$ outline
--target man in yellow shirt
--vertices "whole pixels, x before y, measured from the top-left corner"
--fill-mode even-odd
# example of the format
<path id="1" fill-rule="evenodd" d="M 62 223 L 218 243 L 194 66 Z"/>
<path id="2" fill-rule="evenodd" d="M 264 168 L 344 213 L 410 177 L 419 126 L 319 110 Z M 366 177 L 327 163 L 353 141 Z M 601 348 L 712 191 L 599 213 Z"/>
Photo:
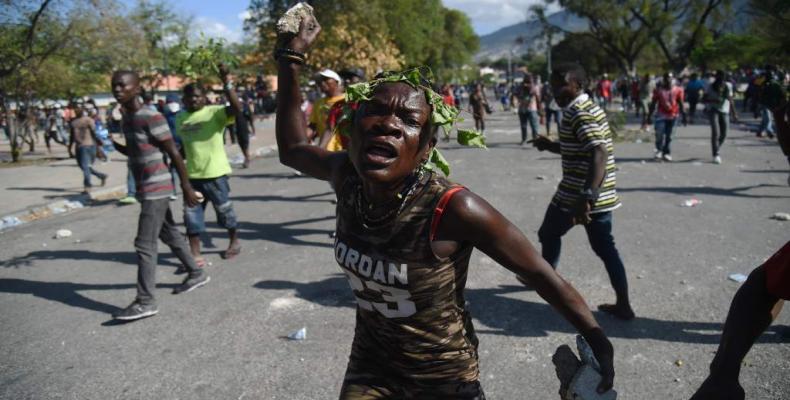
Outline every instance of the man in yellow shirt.
<path id="1" fill-rule="evenodd" d="M 309 118 L 309 127 L 315 131 L 318 138 L 319 146 L 326 147 L 332 136 L 331 127 L 328 123 L 329 110 L 337 103 L 344 100 L 344 93 L 340 76 L 334 71 L 329 69 L 325 69 L 318 74 L 318 86 L 324 97 L 316 101 L 313 106 L 313 110 Z"/>
<path id="2" fill-rule="evenodd" d="M 199 266 L 205 265 L 205 261 L 201 254 L 200 236 L 205 230 L 204 213 L 208 202 L 212 203 L 220 226 L 228 230 L 229 238 L 228 249 L 221 255 L 225 259 L 231 259 L 240 253 L 241 249 L 237 233 L 237 217 L 229 197 L 230 189 L 228 181 L 231 170 L 223 144 L 223 136 L 225 128 L 241 111 L 241 103 L 229 78 L 229 73 L 226 67 L 220 63 L 220 77 L 223 84 L 224 93 L 230 105 L 208 105 L 204 89 L 199 84 L 191 83 L 183 87 L 183 100 L 186 110 L 176 115 L 176 132 L 181 139 L 186 157 L 186 167 L 189 180 L 193 188 L 204 196 L 197 205 L 184 208 L 184 218 L 191 251 Z"/>

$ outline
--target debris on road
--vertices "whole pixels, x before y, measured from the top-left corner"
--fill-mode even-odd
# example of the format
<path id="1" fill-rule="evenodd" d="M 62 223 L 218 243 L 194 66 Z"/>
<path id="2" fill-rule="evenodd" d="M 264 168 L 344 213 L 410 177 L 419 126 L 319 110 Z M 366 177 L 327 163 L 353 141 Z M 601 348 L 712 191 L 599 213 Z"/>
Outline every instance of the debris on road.
<path id="1" fill-rule="evenodd" d="M 790 221 L 790 213 L 785 213 L 780 212 L 776 213 L 771 216 L 771 219 L 782 221 Z"/>
<path id="2" fill-rule="evenodd" d="M 59 229 L 55 234 L 54 238 L 56 239 L 60 239 L 67 238 L 72 236 L 72 231 L 71 231 L 67 229 Z"/>
<path id="3" fill-rule="evenodd" d="M 540 180 L 546 180 L 546 176 L 542 175 L 539 175 L 535 177 L 537 178 L 535 179 Z"/>
<path id="4" fill-rule="evenodd" d="M 694 198 L 692 198 L 684 201 L 681 205 L 681 206 L 686 207 L 694 207 L 698 205 L 702 204 L 702 201 L 698 199 Z"/>
<path id="5" fill-rule="evenodd" d="M 742 283 L 746 281 L 748 277 L 746 275 L 739 273 L 729 274 L 728 279 L 740 283 Z"/>
<path id="6" fill-rule="evenodd" d="M 675 361 L 675 365 L 679 367 L 683 366 L 684 364 L 685 363 L 681 360 L 679 359 Z"/>
<path id="7" fill-rule="evenodd" d="M 2 218 L 0 221 L 0 230 L 6 229 L 12 227 L 20 225 L 23 223 L 20 219 L 14 216 L 9 216 Z"/>
<path id="8" fill-rule="evenodd" d="M 292 333 L 290 333 L 287 337 L 288 339 L 293 340 L 305 340 L 306 338 L 306 327 L 304 327 Z"/>

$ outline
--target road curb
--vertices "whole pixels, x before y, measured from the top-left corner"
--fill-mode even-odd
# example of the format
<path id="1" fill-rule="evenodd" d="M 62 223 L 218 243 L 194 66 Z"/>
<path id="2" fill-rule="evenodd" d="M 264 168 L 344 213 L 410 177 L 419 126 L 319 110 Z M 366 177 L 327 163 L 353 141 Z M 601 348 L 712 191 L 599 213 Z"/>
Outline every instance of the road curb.
<path id="1" fill-rule="evenodd" d="M 85 195 L 76 196 L 72 199 L 60 200 L 42 205 L 29 207 L 0 217 L 0 232 L 32 222 L 53 217 L 59 215 L 64 214 L 90 206 L 94 202 L 99 202 L 121 198 L 126 195 L 127 190 L 126 185 L 118 185 L 93 191 Z M 259 148 L 252 152 L 252 158 L 271 158 L 278 156 L 278 149 L 276 145 L 267 145 Z M 234 154 L 231 158 L 236 158 L 242 154 Z"/>

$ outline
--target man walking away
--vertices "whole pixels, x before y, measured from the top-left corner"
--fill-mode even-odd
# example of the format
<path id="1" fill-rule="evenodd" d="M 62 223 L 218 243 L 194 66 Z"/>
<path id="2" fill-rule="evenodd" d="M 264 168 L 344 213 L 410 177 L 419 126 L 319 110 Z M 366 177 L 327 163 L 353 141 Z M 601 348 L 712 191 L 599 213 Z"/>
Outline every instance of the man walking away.
<path id="1" fill-rule="evenodd" d="M 84 193 L 89 193 L 92 187 L 91 175 L 95 176 L 100 179 L 101 186 L 104 186 L 108 177 L 106 174 L 99 172 L 93 168 L 96 157 L 102 157 L 101 140 L 96 136 L 95 123 L 93 119 L 85 114 L 85 110 L 81 107 L 76 107 L 76 118 L 70 122 L 70 139 L 68 145 L 68 152 L 70 157 L 74 156 L 72 149 L 76 143 L 76 154 L 77 162 L 83 173 L 83 181 Z"/>
<path id="2" fill-rule="evenodd" d="M 210 279 L 207 273 L 196 265 L 183 236 L 179 231 L 169 206 L 169 196 L 173 189 L 163 157 L 163 152 L 169 155 L 179 173 L 186 206 L 198 205 L 198 199 L 190 184 L 183 161 L 176 148 L 165 119 L 162 114 L 144 107 L 139 100 L 140 84 L 138 73 L 130 71 L 116 71 L 112 77 L 112 90 L 114 98 L 124 107 L 122 130 L 126 139 L 126 145 L 112 142 L 118 151 L 128 156 L 137 187 L 137 195 L 141 205 L 137 234 L 134 243 L 138 258 L 137 293 L 136 299 L 126 308 L 114 314 L 114 318 L 121 320 L 134 320 L 154 315 L 158 312 L 154 294 L 159 239 L 166 243 L 189 273 L 182 283 L 173 290 L 174 294 L 188 292 L 206 284 Z"/>
<path id="3" fill-rule="evenodd" d="M 733 98 L 733 87 L 731 83 L 725 81 L 725 73 L 719 69 L 716 73 L 714 82 L 707 87 L 704 96 L 704 100 L 710 123 L 711 129 L 711 143 L 713 162 L 716 164 L 721 164 L 720 150 L 726 138 L 729 128 L 731 114 L 734 122 L 738 121 L 735 105 Z"/>
<path id="4" fill-rule="evenodd" d="M 521 131 L 521 146 L 525 145 L 527 141 L 527 123 L 530 127 L 532 132 L 532 139 L 534 139 L 539 135 L 540 115 L 539 117 L 541 100 L 539 91 L 535 85 L 532 75 L 526 75 L 520 87 L 515 92 L 513 96 L 518 102 L 518 113 Z"/>
<path id="5" fill-rule="evenodd" d="M 533 144 L 541 151 L 548 150 L 562 155 L 563 178 L 546 212 L 544 220 L 538 232 L 543 258 L 556 268 L 559 261 L 562 237 L 577 223 L 584 226 L 593 251 L 603 261 L 616 295 L 616 304 L 601 304 L 598 309 L 621 319 L 628 320 L 635 318 L 628 296 L 628 287 L 625 269 L 612 235 L 612 211 L 621 205 L 615 187 L 615 175 L 616 167 L 613 154 L 612 132 L 609 128 L 606 115 L 583 90 L 586 80 L 586 74 L 583 68 L 577 64 L 562 64 L 554 68 L 550 82 L 557 102 L 563 109 L 563 119 L 560 126 L 559 141 L 555 142 L 542 135 Z"/>
<path id="6" fill-rule="evenodd" d="M 693 73 L 691 76 L 689 81 L 686 86 L 685 93 L 686 99 L 689 105 L 689 123 L 693 125 L 695 116 L 697 105 L 698 104 L 702 93 L 705 86 L 703 81 L 699 77 L 697 73 Z"/>
<path id="7" fill-rule="evenodd" d="M 769 138 L 773 138 L 775 134 L 775 128 L 771 108 L 776 106 L 781 100 L 782 86 L 775 79 L 773 66 L 767 65 L 763 74 L 763 82 L 758 89 L 758 107 L 761 118 L 761 121 L 757 133 L 757 137 L 762 137 L 765 131 Z"/>
<path id="8" fill-rule="evenodd" d="M 654 91 L 649 107 L 648 113 L 645 119 L 645 125 L 651 123 L 652 116 L 657 107 L 655 126 L 655 142 L 656 148 L 654 156 L 656 160 L 672 161 L 671 150 L 670 146 L 672 138 L 677 122 L 678 114 L 682 115 L 682 122 L 686 124 L 686 114 L 683 107 L 684 99 L 684 90 L 674 84 L 672 73 L 666 72 L 661 81 Z"/>

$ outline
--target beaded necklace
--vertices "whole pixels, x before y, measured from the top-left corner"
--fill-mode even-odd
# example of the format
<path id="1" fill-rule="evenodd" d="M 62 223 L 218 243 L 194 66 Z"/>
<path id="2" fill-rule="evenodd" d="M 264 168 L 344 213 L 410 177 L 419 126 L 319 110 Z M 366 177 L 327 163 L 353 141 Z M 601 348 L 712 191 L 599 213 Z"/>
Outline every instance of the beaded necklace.
<path id="1" fill-rule="evenodd" d="M 355 202 L 357 214 L 360 217 L 362 225 L 367 229 L 371 229 L 379 227 L 385 224 L 388 220 L 402 212 L 408 202 L 409 199 L 420 185 L 425 175 L 423 168 L 419 168 L 418 172 L 409 176 L 408 181 L 396 196 L 395 200 L 388 203 L 386 205 L 392 204 L 391 208 L 384 215 L 377 217 L 370 216 L 368 212 L 373 209 L 373 204 L 367 204 L 363 207 L 363 203 L 367 203 L 364 196 L 361 183 L 357 187 Z"/>

